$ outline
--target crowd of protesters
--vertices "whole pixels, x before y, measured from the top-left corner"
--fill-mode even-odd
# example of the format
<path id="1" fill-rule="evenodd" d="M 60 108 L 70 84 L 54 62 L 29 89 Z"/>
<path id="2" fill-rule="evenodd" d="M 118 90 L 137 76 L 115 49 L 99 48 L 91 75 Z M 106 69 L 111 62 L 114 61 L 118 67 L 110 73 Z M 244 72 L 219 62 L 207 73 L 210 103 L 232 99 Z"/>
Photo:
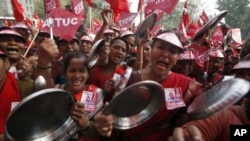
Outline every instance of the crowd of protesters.
<path id="1" fill-rule="evenodd" d="M 99 88 L 103 90 L 103 97 L 104 109 L 107 108 L 109 103 L 113 98 L 117 89 L 117 84 L 114 77 L 120 69 L 132 68 L 133 71 L 126 86 L 133 84 L 140 81 L 151 80 L 159 83 L 165 90 L 165 98 L 172 92 L 180 91 L 174 95 L 175 100 L 168 99 L 166 98 L 156 113 L 148 121 L 137 127 L 127 130 L 121 131 L 112 127 L 113 117 L 111 113 L 107 114 L 102 110 L 96 114 L 93 118 L 89 119 L 84 115 L 85 105 L 78 100 L 73 106 L 71 114 L 72 119 L 78 124 L 81 129 L 78 136 L 73 136 L 71 140 L 105 140 L 144 141 L 159 140 L 180 141 L 185 139 L 199 141 L 224 140 L 229 141 L 229 124 L 250 124 L 249 101 L 249 94 L 242 100 L 242 104 L 235 105 L 210 117 L 196 121 L 191 121 L 186 115 L 186 110 L 189 105 L 201 92 L 211 88 L 215 85 L 229 79 L 240 78 L 250 81 L 250 59 L 249 54 L 242 56 L 240 55 L 242 47 L 249 48 L 243 43 L 238 45 L 236 49 L 230 46 L 226 49 L 213 47 L 212 45 L 206 44 L 209 49 L 207 52 L 203 67 L 197 63 L 197 58 L 192 49 L 189 48 L 193 43 L 186 45 L 182 42 L 178 29 L 162 30 L 153 36 L 147 29 L 141 39 L 136 38 L 135 34 L 136 32 L 129 28 L 123 31 L 114 26 L 110 26 L 107 14 L 110 11 L 104 10 L 101 13 L 103 21 L 102 25 L 95 37 L 91 36 L 86 33 L 81 37 L 75 36 L 69 41 L 59 37 L 50 38 L 50 33 L 35 30 L 21 22 L 12 27 L 1 25 L 0 30 L 0 141 L 4 140 L 4 135 L 5 125 L 12 108 L 13 103 L 20 102 L 37 90 L 34 83 L 37 77 L 42 74 L 46 81 L 46 88 L 60 88 L 75 96 L 76 100 L 79 95 L 84 95 L 83 91 L 87 91 L 89 87 Z M 89 67 L 89 62 L 91 57 L 91 50 L 96 53 L 97 59 L 93 66 Z M 29 42 L 35 37 L 35 43 Z M 31 43 L 32 48 L 27 50 Z M 37 37 L 33 36 L 38 32 Z M 174 105 L 170 103 L 179 103 Z"/>

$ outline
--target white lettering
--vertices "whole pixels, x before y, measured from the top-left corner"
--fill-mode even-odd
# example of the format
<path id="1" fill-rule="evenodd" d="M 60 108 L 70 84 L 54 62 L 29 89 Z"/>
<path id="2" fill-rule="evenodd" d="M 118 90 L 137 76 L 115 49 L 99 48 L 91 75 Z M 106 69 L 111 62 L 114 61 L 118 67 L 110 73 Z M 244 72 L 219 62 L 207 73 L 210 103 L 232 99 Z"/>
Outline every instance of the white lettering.
<path id="1" fill-rule="evenodd" d="M 77 25 L 78 24 L 78 20 L 75 16 L 75 18 L 52 18 L 54 21 L 54 26 L 57 27 L 66 26 L 73 25 Z M 47 18 L 44 23 L 43 26 L 44 27 L 50 27 L 50 25 L 49 18 Z"/>
<path id="2" fill-rule="evenodd" d="M 83 9 L 84 11 L 83 1 L 81 1 L 81 2 L 77 4 L 74 8 L 75 15 L 76 14 L 80 14 Z"/>
<path id="3" fill-rule="evenodd" d="M 247 130 L 245 129 L 236 129 L 235 134 L 234 132 L 234 136 L 242 136 L 247 133 Z"/>
<path id="4" fill-rule="evenodd" d="M 134 17 L 137 15 L 131 15 L 131 16 L 121 20 L 118 22 L 120 26 L 124 26 L 124 25 L 129 23 L 130 22 L 134 20 Z"/>

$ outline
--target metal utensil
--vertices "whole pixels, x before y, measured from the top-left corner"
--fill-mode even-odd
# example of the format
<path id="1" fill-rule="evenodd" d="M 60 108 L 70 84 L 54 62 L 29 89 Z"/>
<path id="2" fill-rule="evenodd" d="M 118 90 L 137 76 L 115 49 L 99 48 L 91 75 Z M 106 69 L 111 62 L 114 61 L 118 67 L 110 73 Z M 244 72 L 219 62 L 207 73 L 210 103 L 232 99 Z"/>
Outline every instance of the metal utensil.
<path id="1" fill-rule="evenodd" d="M 144 35 L 146 30 L 147 30 L 151 31 L 155 25 L 156 23 L 157 18 L 157 14 L 155 13 L 153 13 L 151 14 L 145 18 L 145 19 L 139 26 L 135 34 L 135 36 L 139 39 L 141 39 Z"/>
<path id="2" fill-rule="evenodd" d="M 234 104 L 235 103 L 239 100 L 249 91 L 250 87 L 250 83 L 246 80 L 238 78 L 234 78 L 219 83 L 215 85 L 210 89 L 204 92 L 197 96 L 194 100 L 189 106 L 187 110 L 188 115 L 192 118 L 195 119 L 199 119 L 207 117 L 217 112 L 227 108 Z"/>
<path id="3" fill-rule="evenodd" d="M 97 62 L 99 58 L 99 55 L 97 53 L 98 48 L 99 48 L 101 43 L 105 41 L 104 39 L 99 39 L 101 40 L 97 40 L 92 47 L 89 54 L 88 68 L 91 69 L 93 66 L 94 68 L 94 66 Z"/>
<path id="4" fill-rule="evenodd" d="M 192 39 L 192 42 L 196 42 L 202 38 L 208 38 L 203 36 L 208 36 L 209 34 L 216 26 L 221 20 L 222 18 L 226 16 L 227 12 L 227 10 L 223 11 L 211 19 L 207 22 L 203 26 L 194 36 Z M 203 43 L 198 43 L 201 44 Z"/>
<path id="5" fill-rule="evenodd" d="M 46 83 L 47 85 L 45 78 L 41 75 L 40 75 L 36 78 L 35 82 L 35 86 L 36 90 L 40 90 L 46 88 Z"/>
<path id="6" fill-rule="evenodd" d="M 72 106 L 75 102 L 75 98 L 70 94 L 64 90 L 56 88 L 51 88 L 47 89 L 44 89 L 31 94 L 24 99 L 14 108 L 10 114 L 6 123 L 5 129 L 4 133 L 5 141 L 14 141 L 20 140 L 31 141 L 40 141 L 44 140 L 51 141 L 64 141 L 69 139 L 79 130 L 77 125 L 70 116 L 71 114 Z"/>
<path id="7" fill-rule="evenodd" d="M 150 80 L 146 81 L 141 81 L 133 84 L 127 87 L 114 97 L 111 101 L 108 108 L 108 112 L 112 114 L 114 118 L 113 126 L 114 128 L 124 130 L 133 128 L 138 126 L 149 120 L 157 111 L 164 100 L 164 90 L 162 86 L 158 83 L 154 81 L 148 81 Z"/>

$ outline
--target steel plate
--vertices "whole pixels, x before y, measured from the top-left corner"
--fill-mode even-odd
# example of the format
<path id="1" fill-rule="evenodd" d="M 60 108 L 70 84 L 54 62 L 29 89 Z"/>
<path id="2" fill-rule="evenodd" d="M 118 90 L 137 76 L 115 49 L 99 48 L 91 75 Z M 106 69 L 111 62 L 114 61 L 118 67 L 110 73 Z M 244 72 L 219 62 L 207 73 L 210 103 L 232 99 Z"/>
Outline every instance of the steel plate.
<path id="1" fill-rule="evenodd" d="M 135 34 L 135 36 L 139 39 L 141 39 L 144 35 L 145 31 L 148 29 L 150 31 L 152 30 L 156 23 L 157 18 L 157 14 L 155 13 L 153 13 L 151 14 L 145 18 L 145 19 L 139 26 Z"/>
<path id="2" fill-rule="evenodd" d="M 239 100 L 249 91 L 250 85 L 248 81 L 243 79 L 238 78 L 234 78 L 219 83 L 215 85 L 210 89 L 198 95 L 190 105 L 187 110 L 188 115 L 192 118 L 195 119 L 201 119 L 209 116 L 217 112 L 227 108 L 234 104 L 235 103 Z"/>
<path id="3" fill-rule="evenodd" d="M 164 90 L 162 86 L 158 83 L 153 81 L 140 81 L 129 86 L 122 91 L 116 96 L 111 100 L 109 107 L 109 111 L 113 114 L 114 118 L 113 126 L 114 128 L 123 130 L 130 129 L 142 124 L 143 123 L 150 119 L 158 109 L 164 100 Z"/>
<path id="4" fill-rule="evenodd" d="M 75 101 L 74 97 L 62 89 L 52 88 L 50 89 L 44 89 L 36 92 L 30 95 L 24 99 L 13 109 L 8 118 L 5 129 L 5 135 L 6 141 L 11 140 L 26 140 L 26 141 L 30 140 L 34 141 L 45 140 L 56 140 L 56 138 L 60 136 L 62 138 L 67 139 L 71 137 L 68 134 L 71 129 L 75 130 L 76 125 L 70 117 L 71 111 L 72 106 Z"/>
<path id="5" fill-rule="evenodd" d="M 227 10 L 220 12 L 219 14 L 212 18 L 206 23 L 205 22 L 205 26 L 204 24 L 203 27 L 196 33 L 192 39 L 192 42 L 196 42 L 197 41 L 201 38 L 206 34 L 210 31 L 208 30 L 215 28 L 215 27 L 227 13 Z"/>

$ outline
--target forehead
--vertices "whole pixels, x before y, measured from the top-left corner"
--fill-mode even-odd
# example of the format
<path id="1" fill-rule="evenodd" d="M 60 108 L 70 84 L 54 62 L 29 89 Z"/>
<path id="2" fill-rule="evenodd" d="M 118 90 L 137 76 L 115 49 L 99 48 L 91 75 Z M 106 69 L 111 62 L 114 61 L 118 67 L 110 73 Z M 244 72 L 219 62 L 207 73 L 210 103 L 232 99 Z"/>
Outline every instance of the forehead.
<path id="1" fill-rule="evenodd" d="M 74 57 L 70 59 L 69 67 L 71 65 L 77 64 L 81 64 L 81 66 L 84 66 L 87 61 L 86 60 L 84 57 Z"/>

